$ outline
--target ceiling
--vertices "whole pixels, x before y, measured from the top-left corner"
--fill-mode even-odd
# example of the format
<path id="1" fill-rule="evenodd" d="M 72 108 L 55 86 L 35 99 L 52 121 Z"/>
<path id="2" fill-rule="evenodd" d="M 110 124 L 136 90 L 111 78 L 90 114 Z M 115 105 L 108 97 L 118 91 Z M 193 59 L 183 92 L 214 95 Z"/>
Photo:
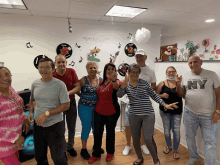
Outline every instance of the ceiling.
<path id="1" fill-rule="evenodd" d="M 162 26 L 161 34 L 163 38 L 180 35 L 196 31 L 220 25 L 220 12 L 219 8 L 220 4 L 220 0 L 23 0 L 28 9 L 27 10 L 0 8 L 0 14 L 16 14 L 36 16 L 54 17 L 65 18 L 80 19 L 98 21 L 108 21 L 128 23 L 143 24 L 155 25 Z M 133 18 L 125 18 L 104 16 L 105 14 L 113 5 L 131 6 L 136 7 L 148 8 L 145 12 Z M 214 18 L 216 21 L 212 23 L 205 23 L 205 19 Z"/>

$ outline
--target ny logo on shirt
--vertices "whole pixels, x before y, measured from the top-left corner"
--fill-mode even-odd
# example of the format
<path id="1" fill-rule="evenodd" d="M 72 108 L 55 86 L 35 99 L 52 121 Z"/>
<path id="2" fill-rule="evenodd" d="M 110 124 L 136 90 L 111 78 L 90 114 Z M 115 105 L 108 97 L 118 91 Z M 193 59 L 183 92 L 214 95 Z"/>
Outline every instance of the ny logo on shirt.
<path id="1" fill-rule="evenodd" d="M 194 81 L 187 81 L 187 85 L 188 89 L 198 89 L 197 84 L 200 86 L 200 89 L 205 89 L 205 85 L 207 81 L 207 79 L 203 80 L 197 79 L 192 80 Z"/>

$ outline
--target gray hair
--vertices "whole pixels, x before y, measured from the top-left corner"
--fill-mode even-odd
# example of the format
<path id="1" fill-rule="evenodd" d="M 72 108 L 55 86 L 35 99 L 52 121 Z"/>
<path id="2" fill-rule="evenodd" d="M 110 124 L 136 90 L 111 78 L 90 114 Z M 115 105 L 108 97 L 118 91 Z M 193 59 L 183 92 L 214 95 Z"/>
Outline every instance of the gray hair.
<path id="1" fill-rule="evenodd" d="M 86 69 L 88 69 L 90 65 L 96 65 L 98 70 L 98 63 L 94 61 L 88 61 L 86 65 Z"/>
<path id="2" fill-rule="evenodd" d="M 134 63 L 130 65 L 129 64 L 128 72 L 131 72 L 132 68 L 138 68 L 139 70 L 139 75 L 141 73 L 141 69 L 139 65 L 135 63 Z"/>

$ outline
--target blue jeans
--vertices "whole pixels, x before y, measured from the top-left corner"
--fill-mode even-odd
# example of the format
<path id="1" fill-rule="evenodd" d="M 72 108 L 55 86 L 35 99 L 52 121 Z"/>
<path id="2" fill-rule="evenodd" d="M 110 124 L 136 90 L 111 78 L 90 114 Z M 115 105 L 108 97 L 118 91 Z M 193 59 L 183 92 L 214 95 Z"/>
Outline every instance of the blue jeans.
<path id="1" fill-rule="evenodd" d="M 174 114 L 166 113 L 160 110 L 160 114 L 163 122 L 164 132 L 165 138 L 167 145 L 167 147 L 172 147 L 171 138 L 171 134 L 170 132 L 172 128 L 173 136 L 173 150 L 176 151 L 178 150 L 180 142 L 180 127 L 181 123 L 182 113 L 180 114 Z"/>
<path id="2" fill-rule="evenodd" d="M 184 108 L 184 115 L 183 120 L 185 128 L 186 142 L 187 140 L 188 149 L 190 154 L 190 158 L 198 162 L 199 160 L 199 156 L 197 150 L 196 142 L 195 138 L 197 134 L 197 130 L 199 126 L 200 127 L 202 135 L 203 141 L 204 139 L 205 153 L 205 165 L 216 165 L 217 145 L 218 126 L 218 122 L 213 124 L 210 116 L 197 115 L 186 108 Z"/>

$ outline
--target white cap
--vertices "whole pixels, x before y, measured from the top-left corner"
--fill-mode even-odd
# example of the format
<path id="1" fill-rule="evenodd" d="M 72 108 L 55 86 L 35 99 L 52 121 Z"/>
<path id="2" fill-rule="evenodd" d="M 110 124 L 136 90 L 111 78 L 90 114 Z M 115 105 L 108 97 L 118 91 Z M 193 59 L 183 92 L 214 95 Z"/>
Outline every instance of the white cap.
<path id="1" fill-rule="evenodd" d="M 135 53 L 135 55 L 139 55 L 138 54 L 142 55 L 146 55 L 146 54 L 144 50 L 145 49 L 138 49 Z"/>

